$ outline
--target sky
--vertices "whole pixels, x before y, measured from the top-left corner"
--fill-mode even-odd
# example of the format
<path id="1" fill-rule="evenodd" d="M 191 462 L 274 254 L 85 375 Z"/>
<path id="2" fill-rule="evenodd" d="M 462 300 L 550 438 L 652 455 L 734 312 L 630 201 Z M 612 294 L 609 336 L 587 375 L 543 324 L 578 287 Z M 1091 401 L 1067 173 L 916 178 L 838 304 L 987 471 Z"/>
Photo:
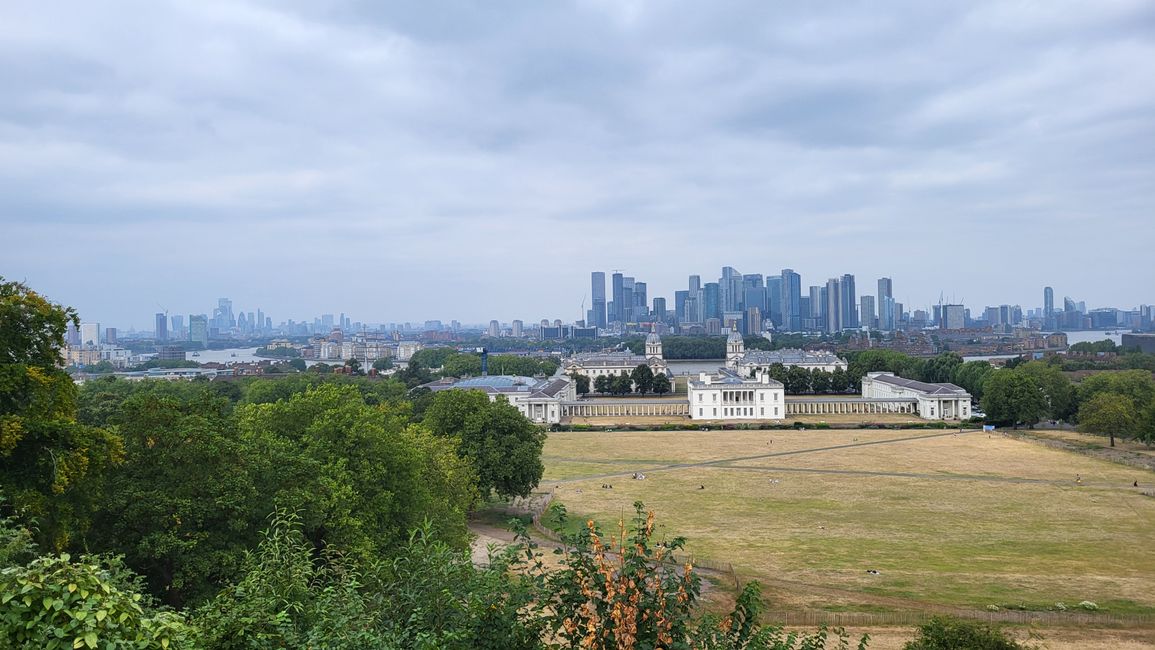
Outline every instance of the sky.
<path id="1" fill-rule="evenodd" d="M 6 1 L 0 4 L 0 276 L 18 280 L 106 325 L 151 327 L 153 312 L 208 313 L 222 295 L 246 311 L 260 307 L 277 322 L 342 312 L 364 322 L 578 319 L 590 305 L 589 271 L 623 269 L 670 302 L 691 273 L 712 281 L 724 266 L 768 275 L 793 267 L 805 287 L 853 272 L 860 294 L 873 293 L 876 277 L 893 277 L 895 298 L 911 309 L 944 300 L 967 304 L 1041 306 L 1044 284 L 1089 306 L 1130 307 L 1155 302 L 1155 4 L 1148 0 L 789 3 L 611 0 L 565 2 L 276 0 Z"/>

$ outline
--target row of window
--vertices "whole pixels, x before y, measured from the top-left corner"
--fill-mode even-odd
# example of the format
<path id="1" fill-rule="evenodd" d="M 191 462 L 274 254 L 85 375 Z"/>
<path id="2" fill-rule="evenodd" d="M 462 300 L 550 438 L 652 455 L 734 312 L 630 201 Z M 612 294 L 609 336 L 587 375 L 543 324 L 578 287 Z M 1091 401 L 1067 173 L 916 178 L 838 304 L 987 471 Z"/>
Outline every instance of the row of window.
<path id="1" fill-rule="evenodd" d="M 754 417 L 754 407 L 731 407 L 722 409 L 722 417 Z M 758 417 L 766 417 L 766 412 L 765 407 L 758 407 Z M 772 411 L 772 417 L 779 418 L 779 407 L 774 407 Z M 712 417 L 718 417 L 719 408 L 715 407 L 712 410 Z M 698 410 L 699 417 L 705 417 L 704 412 L 705 409 L 700 407 Z"/>

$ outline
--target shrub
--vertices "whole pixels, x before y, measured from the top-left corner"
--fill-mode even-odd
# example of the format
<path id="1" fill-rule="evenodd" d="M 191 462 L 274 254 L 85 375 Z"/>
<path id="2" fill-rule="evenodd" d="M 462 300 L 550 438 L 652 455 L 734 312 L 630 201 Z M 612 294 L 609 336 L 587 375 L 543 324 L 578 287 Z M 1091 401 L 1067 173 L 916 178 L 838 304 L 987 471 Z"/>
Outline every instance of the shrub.
<path id="1" fill-rule="evenodd" d="M 1025 648 L 1000 630 L 979 622 L 945 617 L 935 617 L 918 627 L 916 638 L 902 647 L 906 650 L 1018 650 Z"/>

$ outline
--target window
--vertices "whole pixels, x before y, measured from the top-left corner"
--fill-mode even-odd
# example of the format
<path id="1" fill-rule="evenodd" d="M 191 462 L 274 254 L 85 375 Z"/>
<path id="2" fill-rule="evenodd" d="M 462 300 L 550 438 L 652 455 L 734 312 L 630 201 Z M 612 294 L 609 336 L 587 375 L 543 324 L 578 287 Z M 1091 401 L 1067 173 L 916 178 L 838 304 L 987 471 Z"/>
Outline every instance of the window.
<path id="1" fill-rule="evenodd" d="M 713 415 L 716 416 L 717 416 L 717 410 L 716 406 L 713 410 Z"/>
<path id="2" fill-rule="evenodd" d="M 763 406 L 761 409 L 760 407 L 760 415 L 765 415 L 765 410 Z"/>
<path id="3" fill-rule="evenodd" d="M 765 393 L 759 393 L 760 401 L 765 401 Z"/>
<path id="4" fill-rule="evenodd" d="M 699 393 L 698 396 L 698 401 L 701 402 L 703 401 L 703 397 L 701 393 Z"/>
<path id="5" fill-rule="evenodd" d="M 713 393 L 713 401 L 716 402 L 717 402 L 718 398 L 718 394 L 717 393 Z"/>
<path id="6" fill-rule="evenodd" d="M 703 409 L 701 408 L 699 408 L 699 416 L 701 417 L 703 414 Z"/>
<path id="7" fill-rule="evenodd" d="M 778 393 L 774 393 L 774 401 L 777 402 L 778 400 L 779 395 Z"/>

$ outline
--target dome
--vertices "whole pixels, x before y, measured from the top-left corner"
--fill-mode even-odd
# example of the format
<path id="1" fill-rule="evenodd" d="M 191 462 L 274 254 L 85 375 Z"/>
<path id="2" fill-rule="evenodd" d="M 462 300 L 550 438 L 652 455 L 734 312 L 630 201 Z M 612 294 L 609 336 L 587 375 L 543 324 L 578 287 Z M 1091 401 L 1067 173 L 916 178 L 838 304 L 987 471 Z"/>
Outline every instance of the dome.
<path id="1" fill-rule="evenodd" d="M 656 332 L 652 332 L 647 336 L 645 341 L 646 345 L 656 345 L 661 343 L 660 336 Z"/>
<path id="2" fill-rule="evenodd" d="M 735 330 L 731 330 L 728 335 L 727 341 L 728 343 L 739 342 L 743 342 L 743 337 Z"/>

